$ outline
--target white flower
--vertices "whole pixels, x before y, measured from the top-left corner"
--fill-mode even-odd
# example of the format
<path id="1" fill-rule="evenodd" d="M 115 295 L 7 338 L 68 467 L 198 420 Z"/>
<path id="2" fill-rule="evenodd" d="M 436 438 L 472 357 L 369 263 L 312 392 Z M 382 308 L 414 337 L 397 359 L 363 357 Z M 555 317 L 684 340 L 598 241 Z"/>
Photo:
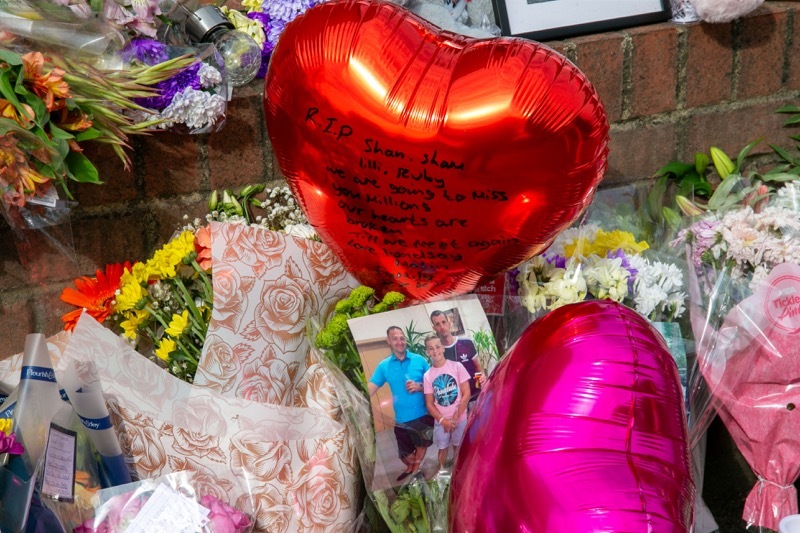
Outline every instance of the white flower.
<path id="1" fill-rule="evenodd" d="M 198 75 L 200 82 L 202 88 L 212 88 L 222 83 L 222 75 L 216 68 L 204 62 L 198 71 Z"/>
<path id="2" fill-rule="evenodd" d="M 617 302 L 622 302 L 628 294 L 628 278 L 630 274 L 627 269 L 621 266 L 622 258 L 615 258 L 611 259 L 592 256 L 589 261 L 588 265 L 584 272 L 588 289 L 596 298 L 603 299 L 610 299 Z"/>
<path id="3" fill-rule="evenodd" d="M 546 252 L 547 257 L 559 256 L 566 257 L 565 248 L 573 244 L 581 238 L 585 239 L 591 243 L 595 240 L 600 227 L 595 224 L 587 224 L 574 228 L 569 228 L 560 233 Z"/>
<path id="4" fill-rule="evenodd" d="M 287 235 L 291 235 L 297 237 L 308 239 L 314 239 L 318 237 L 317 233 L 313 227 L 307 224 L 288 224 L 284 230 Z"/>
<path id="5" fill-rule="evenodd" d="M 583 275 L 581 265 L 578 265 L 577 268 L 555 269 L 551 278 L 544 286 L 544 291 L 551 302 L 550 309 L 554 309 L 572 303 L 583 301 L 588 293 L 586 280 Z"/>
<path id="6" fill-rule="evenodd" d="M 184 123 L 191 129 L 198 129 L 215 124 L 225 114 L 226 102 L 222 96 L 196 90 L 187 86 L 183 91 L 176 94 L 167 108 L 162 111 L 162 117 L 166 119 L 170 126 L 175 123 Z"/>

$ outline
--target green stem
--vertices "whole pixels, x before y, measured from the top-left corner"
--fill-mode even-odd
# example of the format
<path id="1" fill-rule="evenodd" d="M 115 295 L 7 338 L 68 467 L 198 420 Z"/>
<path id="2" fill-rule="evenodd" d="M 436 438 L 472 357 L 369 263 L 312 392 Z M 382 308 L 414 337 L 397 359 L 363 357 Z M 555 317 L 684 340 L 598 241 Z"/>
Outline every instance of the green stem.
<path id="1" fill-rule="evenodd" d="M 174 280 L 182 294 L 187 307 L 190 312 L 189 315 L 195 325 L 201 330 L 204 328 L 200 325 L 205 323 L 191 296 L 180 278 L 176 276 Z"/>

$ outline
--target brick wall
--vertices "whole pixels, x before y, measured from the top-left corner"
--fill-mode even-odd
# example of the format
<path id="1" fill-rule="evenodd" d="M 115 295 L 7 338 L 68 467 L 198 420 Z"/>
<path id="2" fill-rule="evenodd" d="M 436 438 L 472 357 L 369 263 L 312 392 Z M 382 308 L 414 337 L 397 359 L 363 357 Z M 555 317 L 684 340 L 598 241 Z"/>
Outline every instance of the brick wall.
<path id="1" fill-rule="evenodd" d="M 677 26 L 667 23 L 547 43 L 579 65 L 595 84 L 611 119 L 610 161 L 606 184 L 645 179 L 670 159 L 687 158 L 713 144 L 733 153 L 758 136 L 787 146 L 787 134 L 774 110 L 787 103 L 800 103 L 800 2 L 769 2 L 750 16 L 733 24 Z M 0 221 L 0 337 L 6 355 L 22 350 L 25 334 L 36 330 L 50 335 L 61 328 L 59 316 L 66 310 L 57 297 L 63 287 L 77 274 L 90 274 L 107 263 L 145 258 L 174 232 L 183 215 L 202 215 L 209 190 L 264 181 L 275 185 L 281 178 L 272 157 L 261 110 L 262 90 L 260 82 L 236 91 L 222 132 L 201 136 L 156 135 L 134 141 L 133 172 L 125 172 L 111 152 L 94 146 L 88 155 L 98 166 L 107 185 L 74 187 L 79 204 L 72 214 L 72 233 L 77 254 L 77 267 L 55 256 L 37 258 L 32 269 L 21 266 L 8 225 Z M 769 158 L 766 142 L 757 152 Z"/>

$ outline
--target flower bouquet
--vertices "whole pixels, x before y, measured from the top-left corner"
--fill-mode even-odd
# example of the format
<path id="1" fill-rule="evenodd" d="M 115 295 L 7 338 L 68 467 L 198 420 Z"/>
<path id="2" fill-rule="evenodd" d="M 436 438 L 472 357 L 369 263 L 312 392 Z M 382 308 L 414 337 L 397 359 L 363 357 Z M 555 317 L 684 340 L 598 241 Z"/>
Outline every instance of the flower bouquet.
<path id="1" fill-rule="evenodd" d="M 765 197 L 758 213 L 749 205 L 734 205 L 727 211 L 707 214 L 679 233 L 673 245 L 686 251 L 689 270 L 690 317 L 696 343 L 698 373 L 691 384 L 691 394 L 697 422 L 689 433 L 694 443 L 700 438 L 715 414 L 719 414 L 740 450 L 757 476 L 758 482 L 746 499 L 743 516 L 748 525 L 776 531 L 781 517 L 797 513 L 797 494 L 792 484 L 800 473 L 797 467 L 798 426 L 792 413 L 797 392 L 796 376 L 800 373 L 799 331 L 796 293 L 800 293 L 800 223 L 797 187 L 790 183 Z"/>
<path id="2" fill-rule="evenodd" d="M 93 516 L 71 530 L 75 533 L 111 533 L 127 531 L 198 531 L 204 533 L 247 533 L 253 529 L 253 520 L 249 515 L 252 511 L 249 499 L 243 499 L 242 504 L 247 506 L 245 512 L 229 505 L 213 494 L 202 494 L 192 472 L 175 472 L 154 480 L 146 480 L 99 491 L 95 497 Z"/>

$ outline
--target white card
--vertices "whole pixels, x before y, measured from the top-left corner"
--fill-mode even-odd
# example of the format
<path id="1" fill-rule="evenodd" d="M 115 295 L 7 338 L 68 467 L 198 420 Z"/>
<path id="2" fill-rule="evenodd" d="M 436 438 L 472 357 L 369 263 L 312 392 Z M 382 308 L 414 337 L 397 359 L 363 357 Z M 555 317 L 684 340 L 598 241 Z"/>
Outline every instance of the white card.
<path id="1" fill-rule="evenodd" d="M 201 530 L 209 521 L 208 517 L 210 510 L 198 504 L 194 499 L 183 496 L 168 486 L 162 483 L 155 490 L 125 531 L 125 533 L 149 533 L 155 531 L 167 531 L 175 533 L 195 533 Z"/>
<path id="2" fill-rule="evenodd" d="M 54 499 L 71 502 L 74 497 L 76 442 L 76 433 L 53 424 L 50 425 L 45 458 L 44 471 L 41 491 L 43 495 Z"/>

